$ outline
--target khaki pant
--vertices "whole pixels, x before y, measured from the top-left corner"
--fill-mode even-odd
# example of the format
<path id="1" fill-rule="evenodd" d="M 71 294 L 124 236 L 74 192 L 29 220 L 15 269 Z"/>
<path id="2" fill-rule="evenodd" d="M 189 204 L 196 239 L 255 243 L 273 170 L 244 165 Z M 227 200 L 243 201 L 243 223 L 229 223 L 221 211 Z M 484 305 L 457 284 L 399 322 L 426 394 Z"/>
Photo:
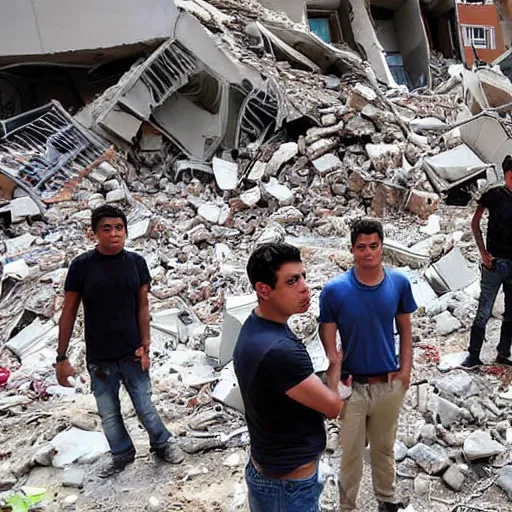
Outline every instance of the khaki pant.
<path id="1" fill-rule="evenodd" d="M 341 421 L 340 440 L 342 451 L 341 473 L 339 482 L 341 511 L 356 510 L 356 501 L 363 471 L 363 452 L 368 442 L 370 446 L 373 485 L 375 495 L 378 501 L 395 502 L 395 471 L 394 448 L 398 416 L 405 393 L 401 381 L 397 380 L 389 383 L 379 383 L 368 385 L 353 383 L 353 392 L 342 412 Z"/>

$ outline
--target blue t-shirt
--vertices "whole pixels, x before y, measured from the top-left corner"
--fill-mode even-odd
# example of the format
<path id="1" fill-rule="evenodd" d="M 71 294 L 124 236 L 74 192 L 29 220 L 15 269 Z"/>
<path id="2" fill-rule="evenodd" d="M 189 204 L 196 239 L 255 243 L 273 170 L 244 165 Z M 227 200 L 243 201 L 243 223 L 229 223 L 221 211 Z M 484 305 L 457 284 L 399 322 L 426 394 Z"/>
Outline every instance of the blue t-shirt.
<path id="1" fill-rule="evenodd" d="M 376 286 L 366 286 L 357 280 L 354 268 L 338 276 L 327 283 L 321 294 L 320 301 L 320 323 L 336 323 L 340 334 L 344 354 L 343 361 L 343 372 L 355 375 L 372 376 L 396 371 L 400 368 L 395 349 L 394 320 L 397 314 L 411 313 L 417 309 L 408 278 L 395 270 L 386 268 L 384 280 Z"/>
<path id="2" fill-rule="evenodd" d="M 285 475 L 300 466 L 318 458 L 325 448 L 326 438 L 323 415 L 319 412 L 305 406 L 287 396 L 286 392 L 314 373 L 312 362 L 306 348 L 290 330 L 287 325 L 270 321 L 259 317 L 253 312 L 245 322 L 240 332 L 234 352 L 234 366 L 244 403 L 247 423 L 251 441 L 251 454 L 255 461 L 262 466 L 264 470 L 277 475 Z"/>

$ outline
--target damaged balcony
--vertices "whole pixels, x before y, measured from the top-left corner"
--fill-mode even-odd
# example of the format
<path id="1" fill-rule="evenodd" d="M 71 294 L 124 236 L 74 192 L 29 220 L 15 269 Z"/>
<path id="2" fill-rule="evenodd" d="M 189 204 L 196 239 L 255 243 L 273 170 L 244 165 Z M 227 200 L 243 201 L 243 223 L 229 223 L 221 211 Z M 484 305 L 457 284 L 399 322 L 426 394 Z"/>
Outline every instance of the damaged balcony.
<path id="1" fill-rule="evenodd" d="M 275 127 L 281 120 L 277 89 L 270 81 L 265 82 L 255 70 L 238 63 L 226 52 L 216 47 L 210 35 L 194 17 L 182 11 L 176 21 L 175 37 L 162 45 L 147 59 L 139 63 L 123 76 L 118 85 L 108 90 L 97 100 L 77 115 L 77 119 L 87 127 L 114 141 L 130 145 L 142 136 L 143 126 L 150 125 L 167 139 L 174 148 L 173 154 L 182 155 L 187 159 L 200 165 L 208 162 L 219 152 L 231 150 L 255 141 L 269 132 L 269 127 Z"/>
<path id="2" fill-rule="evenodd" d="M 40 208 L 44 208 L 43 201 L 52 198 L 69 181 L 78 177 L 82 171 L 101 156 L 107 149 L 106 143 L 84 129 L 55 101 L 47 105 L 21 115 L 0 122 L 0 132 L 3 136 L 0 140 L 0 190 L 4 199 L 12 199 L 14 191 L 17 187 L 29 195 Z"/>

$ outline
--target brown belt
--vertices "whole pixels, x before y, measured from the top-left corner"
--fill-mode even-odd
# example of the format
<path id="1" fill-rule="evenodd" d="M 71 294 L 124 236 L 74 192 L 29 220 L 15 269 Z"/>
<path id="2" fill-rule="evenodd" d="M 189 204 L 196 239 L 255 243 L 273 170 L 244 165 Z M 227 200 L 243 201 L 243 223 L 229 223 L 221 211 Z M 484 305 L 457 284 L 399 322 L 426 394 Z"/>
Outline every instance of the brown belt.
<path id="1" fill-rule="evenodd" d="M 307 478 L 313 476 L 317 470 L 318 461 L 316 460 L 310 462 L 300 466 L 291 472 L 285 475 L 277 475 L 269 472 L 265 470 L 256 462 L 251 455 L 251 460 L 254 466 L 258 472 L 262 475 L 267 478 L 280 479 L 296 479 Z"/>
<path id="2" fill-rule="evenodd" d="M 365 377 L 363 382 L 363 379 L 358 379 L 357 376 L 353 378 L 353 381 L 357 383 L 363 384 L 367 384 L 386 383 L 390 381 L 390 374 L 385 374 L 381 375 Z"/>

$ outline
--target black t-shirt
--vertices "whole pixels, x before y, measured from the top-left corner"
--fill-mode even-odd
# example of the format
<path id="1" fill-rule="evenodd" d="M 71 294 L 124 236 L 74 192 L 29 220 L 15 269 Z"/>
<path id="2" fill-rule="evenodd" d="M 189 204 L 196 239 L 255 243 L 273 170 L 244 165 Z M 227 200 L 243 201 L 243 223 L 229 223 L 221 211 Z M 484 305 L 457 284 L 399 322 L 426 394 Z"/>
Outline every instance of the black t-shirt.
<path id="1" fill-rule="evenodd" d="M 489 210 L 489 218 L 487 230 L 487 238 L 486 249 L 494 258 L 501 258 L 512 259 L 512 192 L 505 187 L 497 187 L 491 189 L 484 193 L 478 201 L 478 204 L 483 206 Z"/>
<path id="2" fill-rule="evenodd" d="M 65 291 L 77 292 L 81 295 L 84 307 L 86 354 L 88 362 L 110 361 L 133 355 L 141 343 L 138 321 L 138 292 L 141 287 L 150 283 L 150 275 L 144 258 L 137 254 L 124 250 L 113 256 L 102 255 L 96 248 L 79 256 L 73 260 L 69 268 L 65 284 Z"/>
<path id="3" fill-rule="evenodd" d="M 234 366 L 244 403 L 247 423 L 251 440 L 251 453 L 256 462 L 269 472 L 279 475 L 285 475 L 298 467 L 319 457 L 325 447 L 326 438 L 324 420 L 322 414 L 297 402 L 286 395 L 287 391 L 314 373 L 311 360 L 304 345 L 294 336 L 287 325 L 274 322 L 260 318 L 253 312 L 243 325 L 234 352 Z"/>

